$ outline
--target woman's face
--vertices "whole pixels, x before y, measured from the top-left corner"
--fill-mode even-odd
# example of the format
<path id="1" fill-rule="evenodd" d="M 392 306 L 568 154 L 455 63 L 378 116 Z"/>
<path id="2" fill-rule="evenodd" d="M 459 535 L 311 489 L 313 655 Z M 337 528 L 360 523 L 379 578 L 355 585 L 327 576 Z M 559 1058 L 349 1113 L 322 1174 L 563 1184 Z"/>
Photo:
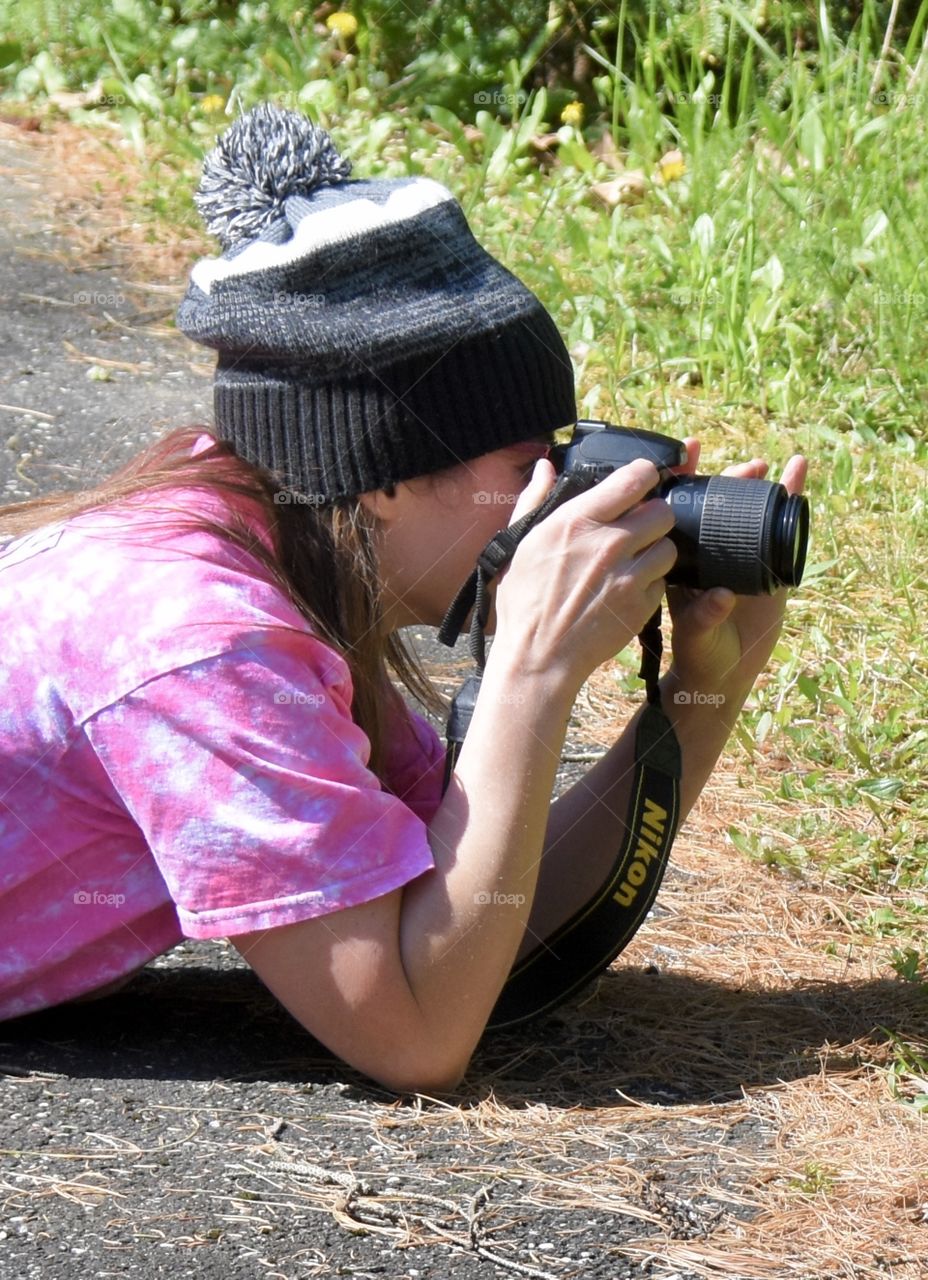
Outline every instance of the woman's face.
<path id="1" fill-rule="evenodd" d="M 438 626 L 457 592 L 473 570 L 478 555 L 496 531 L 509 524 L 517 498 L 530 479 L 536 461 L 547 453 L 551 437 L 544 436 L 495 451 L 435 475 L 400 483 L 389 497 L 381 491 L 364 497 L 377 518 L 377 544 L 386 620 L 390 630 L 416 623 Z"/>

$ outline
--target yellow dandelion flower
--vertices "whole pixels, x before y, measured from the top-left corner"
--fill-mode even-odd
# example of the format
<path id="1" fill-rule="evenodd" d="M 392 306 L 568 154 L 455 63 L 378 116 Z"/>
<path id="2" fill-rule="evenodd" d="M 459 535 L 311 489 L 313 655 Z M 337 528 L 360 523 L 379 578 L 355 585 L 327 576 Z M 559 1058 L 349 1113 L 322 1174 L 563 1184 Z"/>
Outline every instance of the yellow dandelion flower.
<path id="1" fill-rule="evenodd" d="M 679 179 L 686 173 L 686 165 L 682 153 L 677 150 L 672 150 L 663 155 L 659 162 L 659 174 L 661 182 L 668 183 Z"/>
<path id="2" fill-rule="evenodd" d="M 326 27 L 343 40 L 347 40 L 351 38 L 357 33 L 358 27 L 357 19 L 349 12 L 338 11 L 329 15 L 326 20 Z"/>
<path id="3" fill-rule="evenodd" d="M 222 95 L 216 94 L 207 94 L 201 101 L 201 108 L 207 114 L 217 114 L 221 112 L 225 109 L 226 103 L 225 99 Z"/>
<path id="4" fill-rule="evenodd" d="M 561 112 L 560 119 L 563 124 L 579 128 L 583 121 L 584 107 L 583 103 L 578 101 L 574 101 L 567 104 Z"/>

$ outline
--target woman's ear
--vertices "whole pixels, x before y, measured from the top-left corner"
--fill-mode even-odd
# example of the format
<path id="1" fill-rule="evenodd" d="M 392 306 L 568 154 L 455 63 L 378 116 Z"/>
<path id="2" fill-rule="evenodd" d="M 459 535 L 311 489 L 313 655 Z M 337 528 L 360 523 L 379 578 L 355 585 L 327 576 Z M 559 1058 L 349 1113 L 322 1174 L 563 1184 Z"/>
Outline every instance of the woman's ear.
<path id="1" fill-rule="evenodd" d="M 372 516 L 379 522 L 387 524 L 398 518 L 403 505 L 399 490 L 402 486 L 390 485 L 383 488 L 363 493 L 359 496 L 358 501 L 368 514 Z"/>

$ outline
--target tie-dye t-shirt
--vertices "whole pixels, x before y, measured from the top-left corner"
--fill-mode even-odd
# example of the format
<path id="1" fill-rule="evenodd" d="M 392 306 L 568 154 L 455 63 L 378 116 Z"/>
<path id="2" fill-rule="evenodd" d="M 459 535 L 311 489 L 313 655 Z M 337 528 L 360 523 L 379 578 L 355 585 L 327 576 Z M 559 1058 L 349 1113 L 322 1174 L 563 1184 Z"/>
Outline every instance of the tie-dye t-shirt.
<path id="1" fill-rule="evenodd" d="M 170 532 L 156 521 L 151 494 L 123 509 L 87 513 L 0 546 L 0 1011 L 0 1020 L 59 1003 L 119 979 L 185 938 L 207 939 L 290 924 L 368 901 L 397 888 L 434 866 L 425 827 L 439 803 L 443 757 L 440 741 L 422 717 L 397 712 L 389 745 L 386 790 L 367 767 L 370 743 L 351 718 L 352 685 L 344 658 L 321 641 L 252 555 L 210 532 Z M 190 488 L 169 491 L 178 508 L 228 516 L 226 500 Z M 257 537 L 270 541 L 249 506 Z"/>

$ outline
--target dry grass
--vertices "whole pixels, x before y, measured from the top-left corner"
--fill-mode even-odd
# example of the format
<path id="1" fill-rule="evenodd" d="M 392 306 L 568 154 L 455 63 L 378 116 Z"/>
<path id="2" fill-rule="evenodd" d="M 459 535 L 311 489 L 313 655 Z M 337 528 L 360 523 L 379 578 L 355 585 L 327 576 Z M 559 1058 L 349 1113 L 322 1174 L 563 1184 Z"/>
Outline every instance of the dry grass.
<path id="1" fill-rule="evenodd" d="M 134 279 L 167 288 L 180 297 L 193 260 L 216 247 L 204 236 L 143 215 L 139 189 L 157 173 L 161 159 L 154 153 L 142 160 L 118 132 L 96 132 L 59 120 L 46 132 L 29 132 L 24 139 L 43 159 L 43 173 L 38 186 L 45 196 L 52 195 L 52 214 L 55 230 L 66 235 L 77 251 L 79 266 L 100 267 L 113 262 L 130 267 Z"/>
<path id="2" fill-rule="evenodd" d="M 119 291 L 132 298 L 132 315 L 122 319 L 104 312 L 111 327 L 160 339 L 171 337 L 186 344 L 188 364 L 198 373 L 211 373 L 212 363 L 202 358 L 202 350 L 180 337 L 173 324 L 173 316 L 183 294 L 192 262 L 215 248 L 203 235 L 184 231 L 145 215 L 139 192 L 157 170 L 157 155 L 142 161 L 119 135 L 81 128 L 64 121 L 29 120 L 40 127 L 25 130 L 7 119 L 0 121 L 0 136 L 17 150 L 27 163 L 2 169 L 4 178 L 38 199 L 51 231 L 62 240 L 59 247 L 49 238 L 49 248 L 23 247 L 20 252 L 58 261 L 72 271 L 116 271 Z M 137 366 L 111 361 L 71 348 L 68 358 L 93 364 L 135 370 Z"/>
<path id="3" fill-rule="evenodd" d="M 734 850 L 725 832 L 746 819 L 776 828 L 778 807 L 761 803 L 731 756 L 724 758 L 681 833 L 656 914 L 587 998 L 562 1013 L 557 1047 L 519 1048 L 503 1039 L 481 1051 L 470 1083 L 484 1091 L 477 1105 L 429 1109 L 415 1115 L 415 1123 L 456 1132 L 469 1169 L 522 1180 L 524 1200 L 538 1206 L 606 1210 L 663 1226 L 629 1245 L 629 1253 L 703 1275 L 748 1280 L 917 1280 L 928 1273 L 928 1119 L 893 1093 L 893 1032 L 923 1053 L 928 1047 L 928 1000 L 921 986 L 900 981 L 889 964 L 891 945 L 862 933 L 853 922 L 884 906 L 904 914 L 901 896 L 845 892 L 751 863 Z M 686 1231 L 686 1201 L 663 1190 L 659 1199 L 628 1155 L 628 1141 L 668 1164 L 668 1186 L 693 1184 L 679 1172 L 694 1160 L 702 1197 L 727 1208 L 740 1204 L 746 1215 L 723 1213 L 715 1224 L 699 1205 Z M 584 738 L 606 744 L 633 708 L 604 671 L 585 689 L 579 708 Z M 524 1089 L 518 1083 L 520 1064 L 528 1056 L 536 1067 Z M 672 1105 L 640 1101 L 664 1085 Z M 384 1120 L 390 1126 L 414 1121 L 401 1111 Z M 547 1051 L 551 1068 L 538 1074 L 538 1061 Z"/>

